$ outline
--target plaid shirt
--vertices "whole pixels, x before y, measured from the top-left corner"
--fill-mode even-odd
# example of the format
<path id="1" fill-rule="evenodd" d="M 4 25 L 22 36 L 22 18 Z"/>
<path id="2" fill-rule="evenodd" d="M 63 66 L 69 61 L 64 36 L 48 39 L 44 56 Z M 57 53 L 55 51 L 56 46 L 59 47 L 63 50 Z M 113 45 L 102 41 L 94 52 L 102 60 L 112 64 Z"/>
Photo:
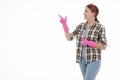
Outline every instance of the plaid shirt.
<path id="1" fill-rule="evenodd" d="M 88 32 L 86 36 L 87 40 L 98 42 L 101 42 L 106 48 L 107 44 L 105 32 L 105 30 L 104 26 L 97 22 L 95 22 L 93 26 L 91 26 L 89 31 Z M 85 32 L 85 27 L 86 23 L 81 23 L 81 24 L 77 26 L 75 30 L 70 34 L 70 38 L 71 36 L 70 40 L 74 40 L 72 39 L 76 38 L 76 52 L 77 50 L 76 58 L 76 62 L 79 63 L 80 61 L 80 60 L 82 53 L 82 41 L 81 40 L 83 36 L 84 30 Z M 96 60 L 100 60 L 101 58 L 101 50 L 96 48 L 91 48 L 93 47 L 86 46 L 85 49 L 87 53 L 85 54 L 87 54 L 86 57 L 86 62 L 89 63 Z"/>

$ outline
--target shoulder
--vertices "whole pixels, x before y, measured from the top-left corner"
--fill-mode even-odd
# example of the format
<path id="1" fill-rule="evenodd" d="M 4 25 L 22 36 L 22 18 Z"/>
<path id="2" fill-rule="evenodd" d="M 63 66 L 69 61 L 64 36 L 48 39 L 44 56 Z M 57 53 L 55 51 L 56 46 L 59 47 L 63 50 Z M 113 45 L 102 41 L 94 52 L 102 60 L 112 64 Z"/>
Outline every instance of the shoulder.
<path id="1" fill-rule="evenodd" d="M 84 22 L 82 23 L 80 23 L 77 27 L 77 28 L 81 28 L 86 24 Z"/>
<path id="2" fill-rule="evenodd" d="M 100 23 L 96 22 L 96 27 L 101 28 L 99 29 L 104 29 L 105 27 Z"/>
<path id="3" fill-rule="evenodd" d="M 85 22 L 80 23 L 81 26 L 83 26 L 87 23 Z"/>
<path id="4" fill-rule="evenodd" d="M 98 23 L 96 23 L 96 29 L 101 32 L 105 32 L 106 31 L 104 26 L 102 24 Z"/>

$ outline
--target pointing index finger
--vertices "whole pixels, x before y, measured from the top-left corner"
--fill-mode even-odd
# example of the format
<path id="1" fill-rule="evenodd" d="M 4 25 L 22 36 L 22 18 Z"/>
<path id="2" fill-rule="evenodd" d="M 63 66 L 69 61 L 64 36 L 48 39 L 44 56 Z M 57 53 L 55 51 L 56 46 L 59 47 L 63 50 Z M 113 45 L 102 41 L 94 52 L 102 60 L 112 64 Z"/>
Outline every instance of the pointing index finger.
<path id="1" fill-rule="evenodd" d="M 61 15 L 57 15 L 61 18 L 62 18 Z"/>

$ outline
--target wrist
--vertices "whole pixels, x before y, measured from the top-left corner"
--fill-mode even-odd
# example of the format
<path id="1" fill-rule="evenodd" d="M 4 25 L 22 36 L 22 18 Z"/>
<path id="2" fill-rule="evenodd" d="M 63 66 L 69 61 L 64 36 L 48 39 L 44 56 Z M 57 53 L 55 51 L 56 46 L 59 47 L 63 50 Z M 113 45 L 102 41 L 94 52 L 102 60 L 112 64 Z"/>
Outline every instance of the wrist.
<path id="1" fill-rule="evenodd" d="M 69 32 L 69 29 L 66 23 L 65 25 L 64 23 L 63 27 L 65 32 Z"/>
<path id="2" fill-rule="evenodd" d="M 67 24 L 66 23 L 62 23 L 63 26 L 67 26 Z"/>

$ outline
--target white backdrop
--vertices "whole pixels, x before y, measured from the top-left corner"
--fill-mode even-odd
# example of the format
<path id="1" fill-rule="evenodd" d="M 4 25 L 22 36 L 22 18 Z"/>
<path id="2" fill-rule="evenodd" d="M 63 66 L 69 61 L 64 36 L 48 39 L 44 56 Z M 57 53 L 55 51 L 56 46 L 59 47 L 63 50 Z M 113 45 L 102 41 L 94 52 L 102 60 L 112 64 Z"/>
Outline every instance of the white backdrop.
<path id="1" fill-rule="evenodd" d="M 120 40 L 119 35 L 120 34 L 119 29 L 119 21 L 120 15 L 119 17 L 120 12 L 119 9 L 120 5 L 119 4 L 119 0 L 64 0 L 1 0 L 0 3 L 0 80 L 82 80 L 82 75 L 80 71 L 79 65 L 75 62 L 76 48 L 75 40 L 71 42 L 66 41 L 64 34 L 63 28 L 59 22 L 59 18 L 58 15 L 67 16 L 68 18 L 68 23 L 70 30 L 70 32 L 72 32 L 78 24 L 85 21 L 84 19 L 84 15 L 83 14 L 85 6 L 90 3 L 97 5 L 100 11 L 98 18 L 103 25 L 104 25 L 106 29 L 106 33 L 108 44 L 108 46 L 106 50 L 102 52 L 102 63 L 101 68 L 96 80 L 119 80 L 120 68 L 119 58 L 120 54 L 119 49 Z"/>

